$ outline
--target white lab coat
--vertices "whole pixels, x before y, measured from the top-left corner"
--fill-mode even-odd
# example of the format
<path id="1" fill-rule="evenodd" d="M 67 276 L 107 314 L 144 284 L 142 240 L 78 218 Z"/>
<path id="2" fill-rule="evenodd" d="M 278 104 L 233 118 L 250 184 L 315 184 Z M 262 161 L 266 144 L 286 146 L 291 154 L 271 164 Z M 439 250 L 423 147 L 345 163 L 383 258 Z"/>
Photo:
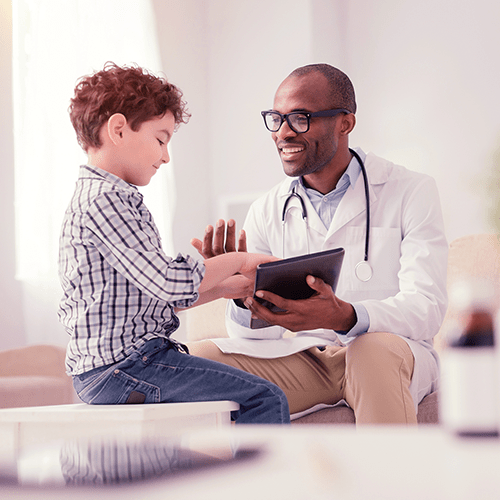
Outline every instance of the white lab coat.
<path id="1" fill-rule="evenodd" d="M 316 252 L 338 247 L 345 248 L 345 256 L 336 293 L 338 297 L 348 302 L 364 304 L 369 316 L 369 332 L 392 332 L 404 338 L 408 343 L 415 357 L 415 367 L 410 389 L 416 405 L 423 397 L 436 389 L 439 375 L 437 354 L 433 347 L 433 337 L 437 334 L 447 307 L 446 284 L 447 246 L 439 198 L 435 181 L 429 176 L 411 171 L 369 153 L 365 160 L 370 192 L 371 220 L 369 261 L 373 269 L 373 276 L 368 282 L 361 282 L 354 274 L 355 265 L 363 260 L 366 228 L 366 206 L 363 177 L 359 175 L 354 187 L 350 186 L 342 199 L 329 228 L 325 228 L 300 184 L 294 182 L 307 207 L 310 252 Z M 285 229 L 285 256 L 283 250 L 282 210 L 294 180 L 286 179 L 251 205 L 245 224 L 249 251 L 275 255 L 281 257 L 291 257 L 307 253 L 306 228 L 298 200 L 291 201 Z M 238 308 L 231 302 L 227 312 L 226 324 L 230 338 L 215 341 L 223 352 L 235 352 L 252 356 L 270 358 L 284 356 L 318 345 L 330 345 L 350 342 L 353 337 L 348 334 L 339 336 L 332 330 L 316 330 L 312 332 L 301 332 L 292 338 L 282 338 L 284 330 L 279 327 L 251 330 L 231 320 Z"/>

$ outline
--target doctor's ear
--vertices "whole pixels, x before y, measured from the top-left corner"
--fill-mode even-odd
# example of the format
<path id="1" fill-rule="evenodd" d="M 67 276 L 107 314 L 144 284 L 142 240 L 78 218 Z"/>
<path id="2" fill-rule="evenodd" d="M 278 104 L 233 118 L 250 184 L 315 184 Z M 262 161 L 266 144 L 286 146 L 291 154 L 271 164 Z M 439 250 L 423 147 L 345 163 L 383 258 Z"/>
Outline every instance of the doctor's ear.
<path id="1" fill-rule="evenodd" d="M 353 113 L 349 113 L 349 114 L 342 115 L 341 129 L 341 133 L 344 135 L 348 135 L 354 128 L 356 123 L 356 118 L 354 114 Z"/>
<path id="2" fill-rule="evenodd" d="M 113 144 L 118 145 L 123 138 L 123 133 L 127 125 L 127 119 L 123 114 L 119 113 L 115 113 L 108 119 L 107 126 L 107 132 L 109 137 Z"/>

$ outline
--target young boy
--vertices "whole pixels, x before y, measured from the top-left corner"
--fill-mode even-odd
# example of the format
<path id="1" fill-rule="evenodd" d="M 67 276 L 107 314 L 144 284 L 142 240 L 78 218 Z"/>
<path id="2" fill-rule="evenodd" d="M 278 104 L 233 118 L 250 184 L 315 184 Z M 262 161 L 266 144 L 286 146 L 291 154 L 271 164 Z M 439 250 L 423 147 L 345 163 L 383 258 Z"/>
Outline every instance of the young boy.
<path id="1" fill-rule="evenodd" d="M 67 352 L 67 368 L 79 397 L 89 404 L 116 404 L 231 400 L 240 403 L 240 411 L 232 416 L 240 423 L 289 423 L 289 410 L 285 394 L 274 384 L 234 368 L 187 354 L 181 346 L 169 337 L 180 326 L 174 308 L 184 308 L 232 293 L 241 296 L 247 283 L 240 275 L 253 279 L 257 264 L 273 259 L 268 256 L 233 252 L 200 262 L 180 254 L 174 260 L 163 253 L 156 226 L 136 187 L 147 185 L 158 169 L 169 160 L 167 146 L 176 128 L 189 119 L 180 89 L 138 67 L 121 67 L 109 62 L 102 71 L 83 78 L 77 86 L 70 107 L 70 116 L 80 144 L 88 156 L 88 164 L 81 167 L 76 189 L 63 221 L 60 243 L 59 273 L 64 293 L 58 316 L 71 337 Z"/>

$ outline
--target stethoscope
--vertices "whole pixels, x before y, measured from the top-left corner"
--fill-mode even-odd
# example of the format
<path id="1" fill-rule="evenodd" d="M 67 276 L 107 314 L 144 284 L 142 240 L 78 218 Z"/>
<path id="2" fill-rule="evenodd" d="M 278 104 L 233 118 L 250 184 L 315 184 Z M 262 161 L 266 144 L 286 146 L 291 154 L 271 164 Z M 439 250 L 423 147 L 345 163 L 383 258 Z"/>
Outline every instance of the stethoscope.
<path id="1" fill-rule="evenodd" d="M 364 259 L 355 266 L 355 276 L 361 281 L 365 282 L 370 280 L 373 274 L 372 268 L 368 261 L 370 230 L 370 206 L 369 189 L 367 175 L 363 160 L 355 150 L 349 148 L 349 150 L 359 163 L 363 177 L 365 191 L 366 209 L 367 214 L 366 219 L 365 245 L 364 252 Z M 309 237 L 309 228 L 307 216 L 307 211 L 305 203 L 301 195 L 297 193 L 294 187 L 285 201 L 282 213 L 282 235 L 283 257 L 285 254 L 285 231 L 286 215 L 290 201 L 295 197 L 299 200 L 301 207 L 302 218 L 305 224 L 306 231 L 307 251 L 310 254 Z"/>

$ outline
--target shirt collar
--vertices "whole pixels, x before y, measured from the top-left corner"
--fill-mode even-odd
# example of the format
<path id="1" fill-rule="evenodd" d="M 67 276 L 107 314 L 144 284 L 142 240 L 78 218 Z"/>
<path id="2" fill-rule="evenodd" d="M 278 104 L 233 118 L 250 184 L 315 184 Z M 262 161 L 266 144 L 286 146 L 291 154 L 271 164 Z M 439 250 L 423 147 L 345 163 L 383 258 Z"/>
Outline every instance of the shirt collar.
<path id="1" fill-rule="evenodd" d="M 103 178 L 112 184 L 122 189 L 131 190 L 136 193 L 140 194 L 136 186 L 128 183 L 119 177 L 113 174 L 98 167 L 92 166 L 94 165 L 81 165 L 81 171 L 80 176 L 83 176 L 83 172 L 86 170 L 96 176 Z"/>

